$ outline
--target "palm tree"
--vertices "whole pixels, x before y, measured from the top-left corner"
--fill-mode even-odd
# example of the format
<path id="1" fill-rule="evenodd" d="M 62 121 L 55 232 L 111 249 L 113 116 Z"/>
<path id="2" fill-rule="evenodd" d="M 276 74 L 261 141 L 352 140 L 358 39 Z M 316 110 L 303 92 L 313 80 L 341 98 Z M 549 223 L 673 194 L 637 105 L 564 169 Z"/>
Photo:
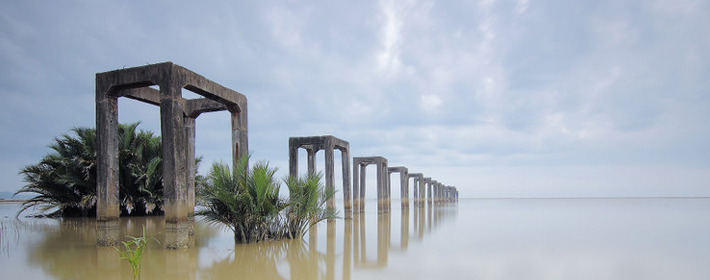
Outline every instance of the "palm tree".
<path id="1" fill-rule="evenodd" d="M 290 177 L 285 180 L 289 190 L 289 201 L 285 210 L 285 219 L 286 223 L 284 236 L 288 238 L 302 238 L 306 231 L 312 226 L 326 219 L 333 219 L 337 218 L 337 212 L 333 209 L 327 209 L 326 203 L 335 193 L 335 189 L 328 189 L 324 187 L 321 181 L 322 176 L 321 173 L 311 173 L 305 178 L 298 178 Z"/>
<path id="2" fill-rule="evenodd" d="M 71 130 L 76 136 L 64 134 L 54 139 L 54 143 L 49 146 L 52 151 L 38 163 L 24 167 L 20 172 L 27 184 L 14 194 L 36 192 L 37 196 L 23 203 L 18 215 L 30 208 L 37 206 L 44 212 L 54 209 L 50 215 L 75 216 L 95 216 L 96 206 L 96 131 L 92 128 L 75 128 Z M 136 130 L 139 123 L 118 125 L 119 150 L 119 177 L 121 206 L 123 214 L 162 214 L 162 161 L 161 139 L 150 132 Z"/>
<path id="3" fill-rule="evenodd" d="M 255 242 L 278 238 L 278 216 L 285 203 L 278 197 L 280 185 L 275 178 L 276 169 L 269 167 L 268 163 L 257 162 L 251 170 L 248 166 L 248 155 L 239 159 L 232 173 L 226 164 L 220 163 L 214 163 L 203 187 L 198 191 L 199 204 L 205 208 L 195 214 L 201 216 L 209 223 L 225 226 L 234 233 L 235 243 L 246 243 Z"/>

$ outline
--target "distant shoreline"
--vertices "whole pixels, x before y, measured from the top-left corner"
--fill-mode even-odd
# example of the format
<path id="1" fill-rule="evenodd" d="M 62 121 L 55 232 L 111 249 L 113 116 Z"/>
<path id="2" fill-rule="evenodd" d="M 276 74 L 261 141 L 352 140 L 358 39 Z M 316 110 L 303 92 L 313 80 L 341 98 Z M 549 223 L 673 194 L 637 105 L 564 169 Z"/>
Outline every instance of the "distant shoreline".
<path id="1" fill-rule="evenodd" d="M 7 199 L 2 199 L 1 201 L 0 199 L 0 204 L 4 204 L 5 203 L 9 204 L 10 203 L 22 203 L 28 200 Z"/>
<path id="2" fill-rule="evenodd" d="M 462 199 L 469 199 L 482 200 L 486 199 L 495 200 L 558 200 L 612 200 L 635 199 L 710 199 L 710 197 L 476 197 L 472 198 L 459 198 Z"/>

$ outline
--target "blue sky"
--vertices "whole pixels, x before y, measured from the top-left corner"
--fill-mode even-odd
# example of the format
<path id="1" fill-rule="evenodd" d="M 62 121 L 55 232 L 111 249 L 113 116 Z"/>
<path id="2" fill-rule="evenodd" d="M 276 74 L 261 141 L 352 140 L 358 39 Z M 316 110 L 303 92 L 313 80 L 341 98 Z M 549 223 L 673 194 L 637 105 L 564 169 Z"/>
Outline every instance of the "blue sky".
<path id="1" fill-rule="evenodd" d="M 303 1 L 98 1 L 0 1 L 0 126 L 4 137 L 0 137 L 0 191 L 15 191 L 24 183 L 17 173 L 21 167 L 39 161 L 54 137 L 76 126 L 95 126 L 94 73 L 170 60 L 248 96 L 250 148 L 255 159 L 267 159 L 286 175 L 288 136 L 333 135 L 350 142 L 353 156 L 385 156 L 392 166 L 401 165 L 459 189 L 463 197 L 627 196 L 710 196 L 710 33 L 709 2 L 688 0 L 614 1 L 385 1 L 315 3 Z M 212 112 L 197 119 L 197 153 L 205 157 L 204 170 L 212 161 L 229 161 L 229 114 Z M 142 128 L 159 132 L 158 108 L 121 98 L 118 115 L 122 122 L 142 121 Z"/>

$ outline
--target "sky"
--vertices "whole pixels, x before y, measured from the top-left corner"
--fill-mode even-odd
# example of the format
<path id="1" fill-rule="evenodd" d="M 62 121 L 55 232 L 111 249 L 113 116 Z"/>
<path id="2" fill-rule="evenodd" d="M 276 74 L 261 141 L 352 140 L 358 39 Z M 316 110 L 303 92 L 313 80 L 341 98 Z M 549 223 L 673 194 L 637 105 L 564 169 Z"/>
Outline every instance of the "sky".
<path id="1" fill-rule="evenodd" d="M 351 156 L 384 156 L 391 166 L 403 166 L 458 189 L 461 197 L 539 197 L 710 196 L 710 31 L 710 2 L 701 0 L 499 1 L 156 1 L 0 1 L 0 169 L 0 191 L 16 191 L 24 184 L 18 170 L 46 156 L 53 139 L 75 127 L 95 127 L 95 73 L 171 61 L 245 95 L 248 100 L 249 147 L 255 160 L 268 160 L 284 177 L 288 170 L 288 137 L 332 135 L 350 142 Z M 230 162 L 230 120 L 227 112 L 203 114 L 197 120 L 197 154 L 205 157 L 199 172 L 204 174 L 213 162 Z M 124 98 L 119 100 L 119 121 L 141 123 L 139 128 L 160 132 L 159 108 Z M 301 152 L 301 166 L 305 166 L 305 152 Z"/>

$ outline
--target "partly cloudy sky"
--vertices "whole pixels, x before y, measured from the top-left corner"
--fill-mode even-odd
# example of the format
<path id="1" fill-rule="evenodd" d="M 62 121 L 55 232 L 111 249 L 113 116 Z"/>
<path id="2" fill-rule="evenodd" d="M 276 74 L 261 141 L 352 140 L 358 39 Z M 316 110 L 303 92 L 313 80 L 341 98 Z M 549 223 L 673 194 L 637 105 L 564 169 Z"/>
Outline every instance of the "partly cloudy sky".
<path id="1" fill-rule="evenodd" d="M 702 0 L 500 1 L 182 1 L 0 1 L 0 169 L 0 191 L 15 191 L 23 185 L 20 168 L 38 161 L 46 153 L 53 138 L 77 126 L 95 126 L 95 73 L 170 60 L 248 97 L 249 146 L 254 158 L 268 160 L 286 176 L 289 136 L 333 135 L 350 142 L 352 156 L 385 156 L 391 166 L 402 166 L 458 188 L 463 197 L 671 196 L 710 196 L 710 24 L 710 2 Z M 197 121 L 197 154 L 205 156 L 202 173 L 212 161 L 230 161 L 229 113 L 220 112 L 201 115 Z M 120 122 L 142 121 L 141 128 L 159 132 L 159 108 L 122 98 L 119 103 Z"/>

